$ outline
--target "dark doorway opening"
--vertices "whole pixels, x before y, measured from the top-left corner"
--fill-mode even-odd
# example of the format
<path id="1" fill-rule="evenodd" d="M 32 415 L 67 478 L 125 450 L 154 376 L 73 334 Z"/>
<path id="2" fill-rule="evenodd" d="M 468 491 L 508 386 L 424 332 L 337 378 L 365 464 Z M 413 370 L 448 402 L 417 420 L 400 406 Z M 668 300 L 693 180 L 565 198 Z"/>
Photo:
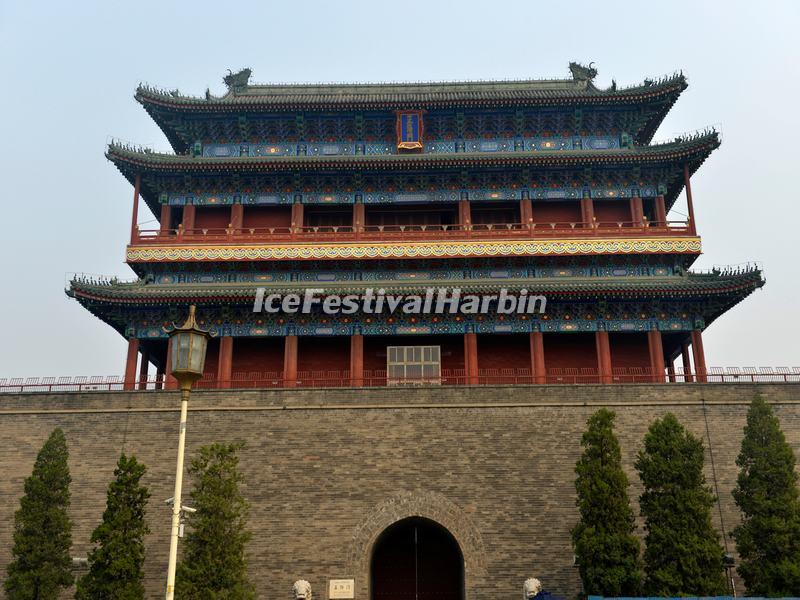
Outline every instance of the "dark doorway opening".
<path id="1" fill-rule="evenodd" d="M 376 541 L 372 555 L 371 568 L 371 600 L 464 600 L 464 576 L 463 555 L 456 540 L 446 529 L 434 522 L 423 518 L 413 517 L 398 522 L 386 529 Z"/>

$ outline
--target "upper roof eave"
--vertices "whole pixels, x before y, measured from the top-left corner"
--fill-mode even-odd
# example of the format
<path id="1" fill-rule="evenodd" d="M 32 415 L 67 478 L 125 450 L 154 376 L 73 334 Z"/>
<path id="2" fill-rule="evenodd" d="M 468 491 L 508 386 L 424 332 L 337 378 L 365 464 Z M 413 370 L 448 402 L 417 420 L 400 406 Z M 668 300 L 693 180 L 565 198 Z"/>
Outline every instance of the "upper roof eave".
<path id="1" fill-rule="evenodd" d="M 680 160 L 689 161 L 704 160 L 720 143 L 718 131 L 710 130 L 690 137 L 647 146 L 636 146 L 632 149 L 519 152 L 373 155 L 347 156 L 295 156 L 212 158 L 154 152 L 113 143 L 109 145 L 106 156 L 122 171 L 129 167 L 156 172 L 225 171 L 288 171 L 325 169 L 358 170 L 372 170 L 476 167 L 500 165 L 507 166 L 559 166 L 670 161 Z"/>

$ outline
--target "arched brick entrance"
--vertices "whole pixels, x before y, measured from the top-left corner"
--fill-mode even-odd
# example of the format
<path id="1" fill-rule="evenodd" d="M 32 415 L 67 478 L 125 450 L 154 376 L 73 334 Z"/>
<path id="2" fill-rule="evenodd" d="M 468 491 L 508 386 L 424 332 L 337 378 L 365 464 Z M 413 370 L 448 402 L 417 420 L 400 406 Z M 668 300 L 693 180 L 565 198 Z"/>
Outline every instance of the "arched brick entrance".
<path id="1" fill-rule="evenodd" d="M 409 517 L 393 524 L 382 533 L 374 544 L 370 568 L 371 600 L 464 600 L 464 558 L 458 543 L 451 533 L 434 521 L 420 517 Z"/>

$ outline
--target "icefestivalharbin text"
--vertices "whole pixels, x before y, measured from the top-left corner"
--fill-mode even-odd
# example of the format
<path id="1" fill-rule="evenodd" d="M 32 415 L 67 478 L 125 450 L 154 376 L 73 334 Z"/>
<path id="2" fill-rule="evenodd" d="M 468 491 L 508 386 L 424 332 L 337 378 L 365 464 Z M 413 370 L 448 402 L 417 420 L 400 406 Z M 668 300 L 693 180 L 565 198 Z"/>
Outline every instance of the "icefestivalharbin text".
<path id="1" fill-rule="evenodd" d="M 522 289 L 511 293 L 502 288 L 498 294 L 462 294 L 461 288 L 427 288 L 424 294 L 387 294 L 385 289 L 367 288 L 363 294 L 341 295 L 327 292 L 322 288 L 312 288 L 305 290 L 303 294 L 291 293 L 287 294 L 267 293 L 266 288 L 257 288 L 252 312 L 261 313 L 309 314 L 318 306 L 324 314 L 338 315 L 395 313 L 410 314 L 545 314 L 547 301 L 545 296 L 529 294 L 528 290 Z"/>

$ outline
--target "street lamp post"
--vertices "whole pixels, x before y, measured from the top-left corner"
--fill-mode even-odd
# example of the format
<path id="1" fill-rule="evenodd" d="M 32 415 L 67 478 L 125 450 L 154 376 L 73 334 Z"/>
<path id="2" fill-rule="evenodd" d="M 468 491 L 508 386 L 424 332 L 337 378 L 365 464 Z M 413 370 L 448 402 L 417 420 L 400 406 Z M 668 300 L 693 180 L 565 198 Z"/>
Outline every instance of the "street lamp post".
<path id="1" fill-rule="evenodd" d="M 172 504 L 172 520 L 166 594 L 166 600 L 173 600 L 174 592 L 178 542 L 181 518 L 181 513 L 183 509 L 181 501 L 184 455 L 188 402 L 193 383 L 202 377 L 208 341 L 210 333 L 199 328 L 195 319 L 196 306 L 192 305 L 186 322 L 181 327 L 173 326 L 169 332 L 171 363 L 168 367 L 179 384 L 181 392 L 181 411 L 177 462 L 174 493 Z"/>

